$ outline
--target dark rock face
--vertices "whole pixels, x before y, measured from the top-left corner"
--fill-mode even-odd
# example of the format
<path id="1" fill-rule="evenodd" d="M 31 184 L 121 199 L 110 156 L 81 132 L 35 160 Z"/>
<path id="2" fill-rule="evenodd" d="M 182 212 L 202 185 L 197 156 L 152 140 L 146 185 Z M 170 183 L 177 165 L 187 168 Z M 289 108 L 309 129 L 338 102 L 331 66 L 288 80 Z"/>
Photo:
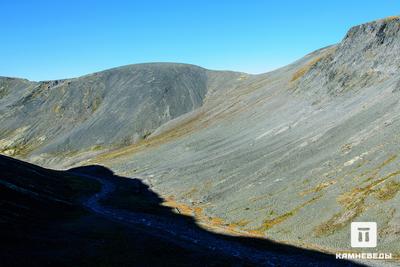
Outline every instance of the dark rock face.
<path id="1" fill-rule="evenodd" d="M 353 27 L 348 32 L 343 41 L 336 46 L 330 49 L 318 59 L 300 81 L 297 88 L 302 88 L 302 90 L 306 90 L 327 92 L 332 95 L 337 95 L 349 90 L 355 89 L 355 90 L 382 82 L 398 74 L 400 67 L 400 27 L 400 17 L 392 17 Z"/>

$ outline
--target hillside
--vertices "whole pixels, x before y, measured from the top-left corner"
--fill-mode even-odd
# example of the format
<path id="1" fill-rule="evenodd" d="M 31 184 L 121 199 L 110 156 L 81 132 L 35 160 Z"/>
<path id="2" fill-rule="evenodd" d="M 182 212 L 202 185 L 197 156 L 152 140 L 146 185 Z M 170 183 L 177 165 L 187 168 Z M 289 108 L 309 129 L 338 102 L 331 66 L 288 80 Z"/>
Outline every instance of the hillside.
<path id="1" fill-rule="evenodd" d="M 67 172 L 46 169 L 4 156 L 0 156 L 0 190 L 2 197 L 0 204 L 2 210 L 0 224 L 2 230 L 0 234 L 2 248 L 0 255 L 2 266 L 116 266 L 122 264 L 150 264 L 159 266 L 163 264 L 179 264 L 183 266 L 202 266 L 206 264 L 219 265 L 223 262 L 232 262 L 231 257 L 212 252 L 200 247 L 189 245 L 185 247 L 152 234 L 150 229 L 137 225 L 125 226 L 92 213 L 82 205 L 83 200 L 99 192 L 101 188 L 101 183 L 76 175 L 76 170 Z M 138 187 L 125 180 L 123 184 L 126 189 Z M 93 168 L 83 167 L 80 172 L 90 173 Z M 109 172 L 98 167 L 101 174 Z M 152 257 L 156 252 L 159 259 Z"/>
<path id="2" fill-rule="evenodd" d="M 35 156 L 51 158 L 61 157 L 82 152 L 93 154 L 108 148 L 122 147 L 136 142 L 147 137 L 157 128 L 166 122 L 201 106 L 207 94 L 221 87 L 225 80 L 240 77 L 240 73 L 224 72 L 212 72 L 196 66 L 182 64 L 155 63 L 132 65 L 108 70 L 74 79 L 38 82 L 34 82 L 13 78 L 0 78 L 0 122 L 2 126 L 0 130 L 0 151 L 7 155 L 25 157 L 32 156 L 38 160 Z"/>
<path id="3" fill-rule="evenodd" d="M 264 237 L 298 246 L 332 252 L 343 251 L 358 251 L 349 246 L 349 226 L 352 221 L 374 221 L 378 223 L 379 243 L 377 248 L 368 250 L 390 252 L 399 258 L 400 244 L 400 171 L 399 167 L 400 93 L 399 87 L 400 49 L 400 18 L 392 17 L 352 27 L 340 43 L 318 50 L 287 66 L 265 74 L 253 75 L 230 72 L 216 72 L 189 65 L 173 64 L 149 64 L 128 66 L 69 80 L 36 83 L 6 78 L 1 80 L 0 144 L 2 153 L 26 159 L 43 165 L 55 167 L 91 164 L 102 164 L 123 177 L 137 177 L 162 197 L 169 206 L 181 209 L 215 231 L 232 233 L 255 237 Z"/>
<path id="4" fill-rule="evenodd" d="M 379 228 L 379 249 L 397 254 L 400 249 L 398 239 L 400 230 L 398 205 L 400 201 L 399 142 L 398 138 L 400 109 L 398 83 L 400 18 L 389 18 L 352 28 L 341 43 L 315 52 L 289 66 L 266 74 L 250 77 L 243 84 L 215 95 L 213 99 L 204 104 L 190 120 L 186 118 L 179 123 L 175 121 L 173 127 L 163 126 L 164 131 L 148 141 L 102 155 L 91 161 L 105 164 L 117 172 L 142 178 L 164 197 L 193 207 L 199 218 L 213 218 L 222 229 L 231 229 L 290 243 L 334 251 L 349 250 L 349 226 L 352 221 L 377 221 Z"/>
<path id="5" fill-rule="evenodd" d="M 282 265 L 299 266 L 339 266 L 332 255 L 279 244 L 266 240 L 259 240 L 212 233 L 198 226 L 191 217 L 174 213 L 173 209 L 162 205 L 162 199 L 138 179 L 117 176 L 110 170 L 99 165 L 74 168 L 67 171 L 56 171 L 43 168 L 0 155 L 0 189 L 2 196 L 0 203 L 2 210 L 0 225 L 2 230 L 0 234 L 2 248 L 0 255 L 2 266 L 119 266 L 123 265 L 144 266 L 224 266 L 228 265 L 253 266 L 261 265 L 270 266 Z M 350 262 L 343 261 L 349 266 L 359 266 Z"/>

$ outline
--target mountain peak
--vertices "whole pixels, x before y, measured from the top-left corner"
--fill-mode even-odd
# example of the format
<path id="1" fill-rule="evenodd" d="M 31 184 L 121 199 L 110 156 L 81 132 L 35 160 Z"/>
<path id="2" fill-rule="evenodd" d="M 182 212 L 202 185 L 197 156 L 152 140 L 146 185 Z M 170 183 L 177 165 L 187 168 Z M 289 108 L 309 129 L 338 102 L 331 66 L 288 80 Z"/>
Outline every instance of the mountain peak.
<path id="1" fill-rule="evenodd" d="M 383 19 L 377 20 L 359 25 L 352 27 L 348 32 L 343 40 L 344 42 L 349 41 L 353 39 L 357 39 L 358 37 L 362 37 L 364 41 L 367 36 L 369 41 L 373 41 L 377 45 L 381 45 L 390 43 L 396 40 L 400 37 L 400 16 L 392 16 Z"/>
<path id="2" fill-rule="evenodd" d="M 296 86 L 305 90 L 319 94 L 326 91 L 331 95 L 337 95 L 349 90 L 358 90 L 384 81 L 390 79 L 396 78 L 400 69 L 400 17 L 389 17 L 387 18 L 378 20 L 352 27 L 348 32 L 343 40 L 318 59 L 309 70 L 299 80 Z"/>

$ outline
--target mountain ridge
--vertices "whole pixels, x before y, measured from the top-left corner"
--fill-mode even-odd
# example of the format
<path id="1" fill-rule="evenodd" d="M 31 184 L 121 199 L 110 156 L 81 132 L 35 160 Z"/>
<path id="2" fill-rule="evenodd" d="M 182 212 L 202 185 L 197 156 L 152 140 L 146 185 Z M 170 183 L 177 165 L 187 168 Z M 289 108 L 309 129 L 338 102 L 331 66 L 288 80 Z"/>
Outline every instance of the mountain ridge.
<path id="1" fill-rule="evenodd" d="M 400 61 L 398 55 L 400 51 L 400 46 L 398 45 L 400 38 L 400 17 L 391 17 L 352 27 L 347 33 L 343 40 L 322 57 L 313 62 L 308 71 L 300 80 L 298 87 L 315 92 L 318 90 L 323 90 L 327 93 L 333 95 L 341 94 L 345 90 L 353 89 L 357 90 L 394 77 L 398 73 Z"/>
<path id="2" fill-rule="evenodd" d="M 172 132 L 164 132 L 144 142 L 99 155 L 88 162 L 105 164 L 118 173 L 138 176 L 166 199 L 173 199 L 177 205 L 190 205 L 195 211 L 192 216 L 216 218 L 221 226 L 246 231 L 251 235 L 264 236 L 283 242 L 287 241 L 305 246 L 310 245 L 338 253 L 348 246 L 348 227 L 352 221 L 377 221 L 380 226 L 380 249 L 390 251 L 397 256 L 396 233 L 400 230 L 398 205 L 400 196 L 398 164 L 399 141 L 396 135 L 400 128 L 399 97 L 396 90 L 399 53 L 385 55 L 387 50 L 397 51 L 397 44 L 389 38 L 384 42 L 369 47 L 370 43 L 376 43 L 380 25 L 387 23 L 382 20 L 358 28 L 375 26 L 370 38 L 344 39 L 341 43 L 315 52 L 288 66 L 265 74 L 250 77 L 234 88 L 219 91 L 193 115 L 189 125 L 185 122 L 175 123 Z M 392 24 L 397 39 L 398 19 L 388 21 Z M 372 75 L 367 75 L 376 60 L 378 68 Z M 358 57 L 372 52 L 372 58 Z M 387 198 L 381 197 L 390 191 Z"/>
<path id="3" fill-rule="evenodd" d="M 72 79 L 49 81 L 36 83 L 15 79 L 4 79 L 1 87 L 2 95 L 3 111 L 2 122 L 8 130 L 8 140 L 2 135 L 1 150 L 5 153 L 11 155 L 29 153 L 33 150 L 37 150 L 46 138 L 46 147 L 40 148 L 40 153 L 48 153 L 55 150 L 59 152 L 76 150 L 93 147 L 98 150 L 100 146 L 118 146 L 133 143 L 147 136 L 159 126 L 169 120 L 201 106 L 208 90 L 215 90 L 221 82 L 215 76 L 221 76 L 222 83 L 225 77 L 240 76 L 244 74 L 228 72 L 214 72 L 192 65 L 184 64 L 154 64 L 136 64 L 108 70 Z M 26 115 L 31 113 L 41 115 L 46 114 L 47 118 L 33 119 L 33 125 L 18 127 L 20 123 L 15 120 L 23 121 Z M 10 86 L 16 88 L 15 83 L 19 85 L 18 94 L 10 94 Z M 8 145 L 13 142 L 22 149 L 18 151 Z M 72 144 L 70 139 L 83 140 L 80 144 Z M 113 132 L 101 132 L 107 128 Z M 74 103 L 75 107 L 69 104 Z M 96 139 L 91 138 L 96 135 Z"/>
<path id="4" fill-rule="evenodd" d="M 15 95 L 3 96 L 0 101 L 0 147 L 2 152 L 26 141 L 33 141 L 39 144 L 25 154 L 15 151 L 13 155 L 47 166 L 62 168 L 95 163 L 106 166 L 119 175 L 137 177 L 178 208 L 184 206 L 193 207 L 191 215 L 200 218 L 212 218 L 215 224 L 255 236 L 337 252 L 349 250 L 348 228 L 352 221 L 376 221 L 381 229 L 379 233 L 379 249 L 396 254 L 400 249 L 397 237 L 400 229 L 398 204 L 400 200 L 399 143 L 400 117 L 399 73 L 400 67 L 400 19 L 395 17 L 353 27 L 339 44 L 320 49 L 287 66 L 264 74 L 252 75 L 242 73 L 209 71 L 199 67 L 187 66 L 155 69 L 150 67 L 139 70 L 135 67 L 98 74 L 83 78 L 79 86 L 73 83 L 68 87 L 58 84 L 51 90 L 32 86 L 29 90 L 17 90 Z M 161 117 L 172 103 L 179 109 L 165 120 L 155 118 L 150 126 L 145 124 L 154 112 Z M 144 112 L 135 113 L 135 109 L 123 109 L 131 105 L 131 100 L 151 104 Z M 53 108 L 60 95 L 68 96 L 68 92 L 75 92 L 76 96 L 67 98 L 60 109 Z M 102 107 L 111 87 L 112 97 L 99 117 L 94 116 Z M 41 140 L 43 128 L 55 137 L 51 141 Z M 11 109 L 3 100 L 8 97 L 16 103 Z M 127 136 L 132 139 L 133 133 L 138 133 L 139 138 L 120 143 Z M 42 124 L 55 121 L 61 129 Z M 138 130 L 131 125 L 140 123 L 140 117 L 144 126 Z M 54 95 L 50 92 L 62 92 L 62 87 L 66 92 Z M 101 101 L 100 106 L 96 101 L 96 95 Z M 134 91 L 128 100 L 124 97 Z M 63 115 L 56 117 L 57 110 Z"/>

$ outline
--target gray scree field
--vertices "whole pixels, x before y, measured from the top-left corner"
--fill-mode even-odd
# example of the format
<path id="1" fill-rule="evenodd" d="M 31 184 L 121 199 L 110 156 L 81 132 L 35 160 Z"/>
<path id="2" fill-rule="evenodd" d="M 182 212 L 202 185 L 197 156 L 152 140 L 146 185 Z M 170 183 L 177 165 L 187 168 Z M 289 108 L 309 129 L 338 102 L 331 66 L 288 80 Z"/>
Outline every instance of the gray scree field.
<path id="1" fill-rule="evenodd" d="M 258 75 L 230 72 L 212 71 L 191 65 L 162 63 L 131 65 L 77 78 L 57 81 L 37 82 L 11 78 L 0 78 L 0 149 L 2 153 L 54 168 L 66 168 L 71 166 L 96 163 L 105 165 L 120 175 L 140 178 L 166 199 L 166 203 L 197 217 L 200 222 L 218 231 L 264 237 L 296 245 L 329 251 L 351 251 L 349 230 L 351 221 L 376 221 L 378 225 L 378 247 L 367 251 L 391 252 L 400 257 L 400 75 L 400 17 L 391 17 L 351 28 L 343 40 L 338 44 L 318 50 L 287 66 L 271 72 Z"/>

